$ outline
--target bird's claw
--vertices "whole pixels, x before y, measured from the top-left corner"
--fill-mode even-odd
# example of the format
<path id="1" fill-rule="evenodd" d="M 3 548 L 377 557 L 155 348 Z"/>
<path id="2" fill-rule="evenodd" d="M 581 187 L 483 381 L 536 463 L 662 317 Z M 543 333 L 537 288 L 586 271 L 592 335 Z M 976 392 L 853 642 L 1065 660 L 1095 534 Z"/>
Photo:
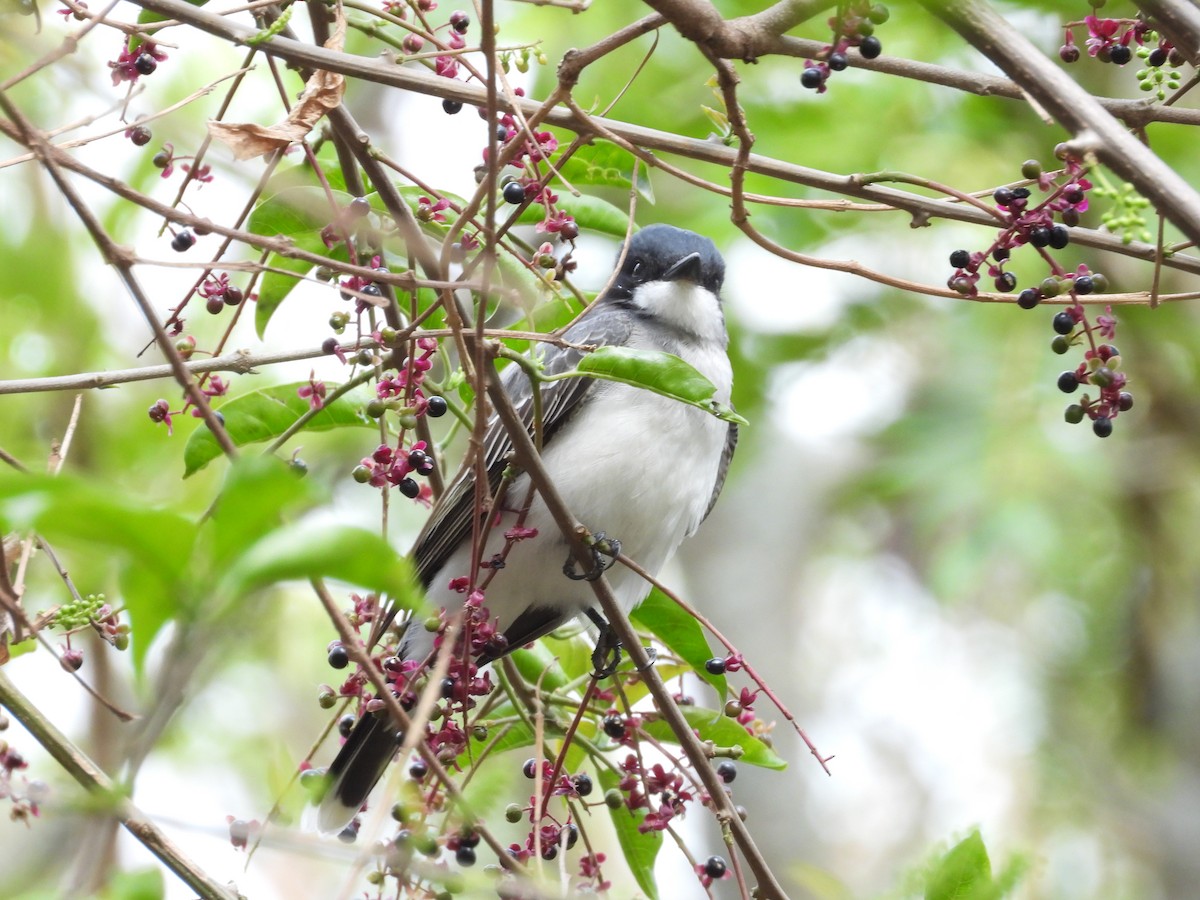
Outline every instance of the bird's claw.
<path id="1" fill-rule="evenodd" d="M 614 674 L 622 661 L 622 649 L 620 640 L 612 626 L 598 613 L 593 609 L 589 608 L 586 612 L 587 616 L 597 627 L 599 632 L 592 658 L 594 669 L 593 678 L 600 680 L 608 677 Z"/>
<path id="2" fill-rule="evenodd" d="M 586 571 L 581 573 L 576 571 L 577 562 L 573 554 L 569 555 L 563 566 L 563 572 L 569 579 L 577 581 L 583 580 L 596 581 L 614 564 L 621 551 L 621 542 L 615 538 L 609 538 L 601 530 L 587 540 L 592 559 L 592 566 Z"/>

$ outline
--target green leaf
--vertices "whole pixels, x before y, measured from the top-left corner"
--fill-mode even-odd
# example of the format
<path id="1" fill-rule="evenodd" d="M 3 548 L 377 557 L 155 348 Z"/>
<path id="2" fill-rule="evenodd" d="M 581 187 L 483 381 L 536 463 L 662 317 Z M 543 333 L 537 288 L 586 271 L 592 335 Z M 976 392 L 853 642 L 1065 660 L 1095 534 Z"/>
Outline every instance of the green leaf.
<path id="1" fill-rule="evenodd" d="M 564 193 L 559 196 L 555 206 L 569 214 L 574 218 L 581 229 L 604 233 L 621 238 L 625 236 L 629 220 L 628 211 L 599 198 L 589 195 L 576 196 Z M 536 224 L 545 218 L 545 208 L 539 204 L 530 204 L 517 219 L 520 224 Z"/>
<path id="2" fill-rule="evenodd" d="M 775 770 L 784 770 L 788 764 L 763 742 L 751 734 L 741 725 L 720 711 L 696 707 L 682 707 L 681 711 L 690 726 L 697 731 L 702 740 L 710 740 L 720 747 L 740 746 L 744 750 L 739 762 Z M 643 728 L 654 737 L 666 743 L 679 743 L 667 722 L 660 718 L 644 723 Z"/>
<path id="3" fill-rule="evenodd" d="M 711 399 L 717 388 L 704 375 L 678 356 L 664 352 L 603 345 L 584 357 L 573 372 L 564 373 L 556 378 L 587 376 L 640 387 L 704 410 L 720 419 L 742 425 L 749 423 L 729 407 Z"/>
<path id="4" fill-rule="evenodd" d="M 420 595 L 410 560 L 396 551 L 384 538 L 364 529 L 306 520 L 271 531 L 235 560 L 220 583 L 220 593 L 228 600 L 234 600 L 264 586 L 288 579 L 330 578 L 389 594 L 401 608 L 413 609 L 421 605 Z"/>
<path id="5" fill-rule="evenodd" d="M 609 811 L 623 855 L 640 889 L 651 900 L 657 900 L 658 894 L 654 871 L 655 862 L 663 842 L 662 832 L 654 830 L 643 833 L 638 831 L 638 826 L 646 816 L 647 809 L 632 811 L 623 805 Z M 617 788 L 620 781 L 619 773 L 607 768 L 602 768 L 597 772 L 602 792 Z"/>
<path id="6" fill-rule="evenodd" d="M 554 163 L 566 182 L 576 186 L 583 185 L 607 186 L 627 189 L 633 186 L 633 174 L 635 158 L 631 153 L 608 141 L 596 140 L 592 144 L 580 147 L 564 164 Z M 637 189 L 639 194 L 650 203 L 654 203 L 654 196 L 646 165 L 642 163 L 638 167 Z"/>
<path id="7" fill-rule="evenodd" d="M 997 892 L 993 883 L 990 861 L 979 831 L 975 830 L 970 835 L 948 851 L 934 866 L 928 877 L 924 894 L 925 900 L 982 900 L 996 896 Z"/>
<path id="8" fill-rule="evenodd" d="M 161 900 L 165 895 L 165 886 L 161 868 L 145 868 L 129 872 L 118 872 L 114 874 L 100 896 L 104 900 Z"/>
<path id="9" fill-rule="evenodd" d="M 654 588 L 644 602 L 633 611 L 630 619 L 648 631 L 665 646 L 693 668 L 697 675 L 711 684 L 722 699 L 728 693 L 725 675 L 711 675 L 704 667 L 705 662 L 714 655 L 699 622 L 658 589 Z"/>
<path id="10" fill-rule="evenodd" d="M 273 456 L 254 455 L 240 457 L 231 465 L 216 503 L 212 520 L 212 560 L 218 566 L 223 566 L 278 525 L 284 513 L 304 502 L 313 502 L 315 490 L 310 479 L 298 477 L 288 464 Z"/>
<path id="11" fill-rule="evenodd" d="M 540 683 L 544 691 L 552 692 L 567 686 L 569 680 L 558 660 L 541 640 L 529 648 L 522 648 L 513 652 L 512 659 L 521 676 L 531 683 Z"/>
<path id="12" fill-rule="evenodd" d="M 220 407 L 226 429 L 236 446 L 271 440 L 280 436 L 309 410 L 309 401 L 296 393 L 307 381 L 265 388 L 234 398 Z M 351 426 L 376 427 L 360 410 L 368 398 L 364 391 L 353 391 L 346 395 L 328 402 L 303 428 L 307 431 L 322 431 Z M 201 426 L 191 433 L 184 449 L 185 477 L 192 475 L 223 454 L 207 426 Z M 337 384 L 327 383 L 327 389 L 332 392 Z"/>
<path id="13" fill-rule="evenodd" d="M 344 207 L 353 197 L 344 191 L 326 192 L 322 186 L 296 186 L 286 188 L 262 201 L 252 212 L 248 221 L 248 228 L 253 234 L 289 237 L 295 246 L 309 252 L 329 255 L 331 259 L 344 261 L 348 258 L 343 244 L 330 253 L 320 233 L 336 216 L 336 208 Z M 298 278 L 275 272 L 267 272 L 261 282 L 255 310 L 255 322 L 258 336 L 262 337 L 268 323 L 278 307 L 298 282 Z M 271 253 L 267 265 L 301 275 L 313 268 L 310 262 Z"/>

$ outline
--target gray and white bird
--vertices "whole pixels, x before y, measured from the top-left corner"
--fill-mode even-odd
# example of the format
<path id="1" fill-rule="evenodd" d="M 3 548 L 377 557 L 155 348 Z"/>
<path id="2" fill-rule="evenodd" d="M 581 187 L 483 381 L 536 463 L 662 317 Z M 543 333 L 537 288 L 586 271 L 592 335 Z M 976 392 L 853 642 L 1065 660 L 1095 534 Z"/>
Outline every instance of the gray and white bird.
<path id="1" fill-rule="evenodd" d="M 706 518 L 720 493 L 737 441 L 737 427 L 697 408 L 633 386 L 587 378 L 570 378 L 541 384 L 543 464 L 570 512 L 589 529 L 619 539 L 621 552 L 655 574 Z M 649 225 L 635 234 L 608 289 L 561 337 L 575 346 L 605 345 L 668 352 L 685 360 L 716 385 L 714 400 L 728 406 L 733 381 L 720 296 L 725 264 L 711 239 L 668 225 Z M 515 543 L 486 590 L 486 605 L 513 650 L 531 642 L 583 613 L 600 622 L 592 586 L 563 574 L 571 550 L 539 496 L 534 498 L 522 523 L 538 535 Z M 466 467 L 440 499 L 413 549 L 417 573 L 431 603 L 453 612 L 460 609 L 465 595 L 449 588 L 450 580 L 471 574 L 472 530 L 477 517 L 474 467 Z M 318 826 L 327 833 L 341 830 L 359 810 L 397 750 L 397 726 L 386 717 L 366 715 L 358 723 L 329 768 L 329 784 L 318 813 Z M 527 474 L 514 478 L 501 502 L 479 559 L 488 560 L 505 546 L 504 532 L 516 522 L 530 485 Z M 513 445 L 504 428 L 494 417 L 487 427 L 484 450 L 490 494 L 498 489 Z M 627 613 L 645 598 L 651 586 L 628 568 L 616 564 L 605 573 L 616 598 Z M 501 384 L 526 422 L 532 422 L 533 390 L 523 370 L 514 364 L 504 372 Z M 424 660 L 432 651 L 433 635 L 416 622 L 406 629 L 397 654 L 405 660 Z M 574 370 L 585 352 L 547 344 L 541 364 L 548 375 Z"/>

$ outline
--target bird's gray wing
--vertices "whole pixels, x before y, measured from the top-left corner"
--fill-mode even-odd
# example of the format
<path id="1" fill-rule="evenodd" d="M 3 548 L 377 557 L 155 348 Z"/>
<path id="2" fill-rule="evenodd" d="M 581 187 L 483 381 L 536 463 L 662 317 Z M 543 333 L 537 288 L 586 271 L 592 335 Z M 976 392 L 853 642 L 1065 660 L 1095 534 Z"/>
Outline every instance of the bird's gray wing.
<path id="1" fill-rule="evenodd" d="M 475 482 L 476 466 L 466 466 L 442 496 L 417 541 L 414 554 L 419 577 L 426 586 L 462 542 L 470 539 L 476 512 Z M 631 318 L 613 305 L 602 300 L 593 305 L 586 315 L 564 333 L 563 339 L 578 346 L 625 344 L 632 329 Z M 595 384 L 593 379 L 579 377 L 540 384 L 543 447 L 553 440 L 555 434 L 573 415 Z M 498 488 L 512 448 L 512 441 L 502 424 L 494 415 L 486 428 L 483 444 L 489 495 Z M 511 364 L 502 376 L 502 385 L 527 428 L 532 432 L 534 415 L 533 390 L 528 378 L 519 366 Z M 541 367 L 546 374 L 560 374 L 574 369 L 586 353 L 578 349 L 547 344 Z"/>
<path id="2" fill-rule="evenodd" d="M 726 441 L 719 464 L 716 479 L 709 502 L 701 522 L 708 517 L 714 507 L 721 492 L 737 445 L 739 433 L 736 423 L 730 423 L 728 428 Z"/>

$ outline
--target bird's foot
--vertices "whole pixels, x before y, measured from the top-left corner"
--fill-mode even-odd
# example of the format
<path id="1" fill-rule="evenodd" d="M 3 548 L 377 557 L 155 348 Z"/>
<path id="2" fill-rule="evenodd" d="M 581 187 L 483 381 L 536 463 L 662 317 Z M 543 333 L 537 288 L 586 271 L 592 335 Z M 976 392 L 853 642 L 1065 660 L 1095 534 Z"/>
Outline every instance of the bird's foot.
<path id="1" fill-rule="evenodd" d="M 612 626 L 594 609 L 589 608 L 586 612 L 587 616 L 597 627 L 599 632 L 592 658 L 594 669 L 593 678 L 600 680 L 613 675 L 622 661 L 622 648 L 620 640 Z"/>
<path id="2" fill-rule="evenodd" d="M 563 573 L 572 580 L 596 581 L 614 564 L 621 551 L 621 542 L 615 538 L 609 538 L 602 531 L 590 536 L 586 539 L 592 558 L 592 567 L 583 573 L 576 572 L 577 562 L 573 554 L 569 555 L 563 566 Z"/>

